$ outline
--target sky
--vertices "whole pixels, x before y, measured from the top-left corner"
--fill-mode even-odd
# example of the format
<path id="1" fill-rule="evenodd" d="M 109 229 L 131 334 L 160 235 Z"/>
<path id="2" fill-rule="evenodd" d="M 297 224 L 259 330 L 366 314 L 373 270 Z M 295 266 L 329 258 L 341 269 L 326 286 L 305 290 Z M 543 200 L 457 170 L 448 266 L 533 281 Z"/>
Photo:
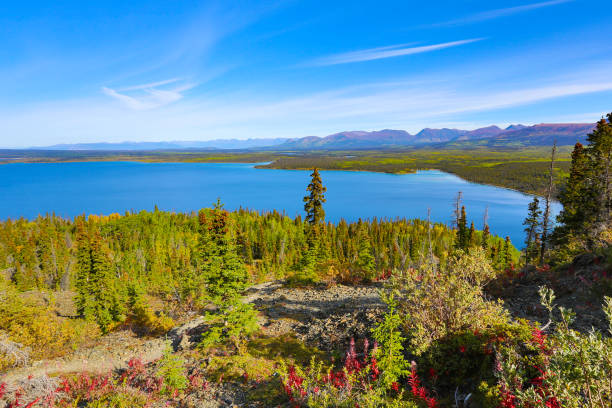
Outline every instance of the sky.
<path id="1" fill-rule="evenodd" d="M 347 130 L 403 129 L 414 133 L 425 127 L 448 127 L 472 129 L 493 124 L 498 125 L 596 121 L 612 107 L 612 24 L 609 15 L 609 0 L 489 1 L 474 0 L 454 1 L 332 1 L 300 0 L 252 1 L 63 0 L 49 1 L 3 0 L 0 4 L 0 147 L 26 147 L 68 143 L 195 140 L 319 136 Z"/>

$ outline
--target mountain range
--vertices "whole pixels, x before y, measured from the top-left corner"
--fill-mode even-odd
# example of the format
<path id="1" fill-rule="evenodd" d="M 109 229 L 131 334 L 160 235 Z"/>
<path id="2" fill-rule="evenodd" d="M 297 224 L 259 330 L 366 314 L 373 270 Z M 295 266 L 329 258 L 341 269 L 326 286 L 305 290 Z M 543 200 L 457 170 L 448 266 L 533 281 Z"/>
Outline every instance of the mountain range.
<path id="1" fill-rule="evenodd" d="M 377 131 L 346 131 L 323 137 L 311 136 L 290 139 L 286 138 L 251 139 L 244 140 L 236 139 L 221 139 L 206 141 L 142 142 L 59 144 L 36 149 L 53 150 L 94 150 L 98 151 L 145 150 L 189 150 L 200 149 L 204 150 L 227 149 L 296 150 L 334 150 L 369 149 L 403 147 L 422 147 L 434 145 L 450 148 L 461 148 L 477 146 L 504 147 L 551 146 L 555 140 L 558 145 L 572 145 L 579 141 L 584 143 L 587 135 L 593 130 L 596 124 L 582 123 L 566 123 L 562 124 L 512 125 L 502 129 L 495 125 L 472 130 L 451 129 L 447 128 L 438 129 L 426 128 L 415 134 L 411 134 L 403 130 L 386 129 Z"/>
<path id="2" fill-rule="evenodd" d="M 595 124 L 539 124 L 534 126 L 512 125 L 504 129 L 497 126 L 490 126 L 472 130 L 450 129 L 446 128 L 438 129 L 426 128 L 413 135 L 403 130 L 394 130 L 388 129 L 370 132 L 360 131 L 341 132 L 324 137 L 317 137 L 313 136 L 289 140 L 282 144 L 270 147 L 276 150 L 333 149 L 356 149 L 406 147 L 413 147 L 435 145 L 442 147 L 458 147 L 481 146 L 499 147 L 544 146 L 552 145 L 555 140 L 558 145 L 572 145 L 579 141 L 584 143 L 587 135 L 593 130 Z"/>
<path id="3" fill-rule="evenodd" d="M 31 148 L 38 150 L 84 150 L 107 151 L 132 151 L 155 150 L 174 150 L 197 149 L 207 150 L 216 149 L 250 149 L 282 144 L 290 140 L 289 138 L 268 138 L 266 139 L 218 139 L 206 141 L 181 141 L 159 142 L 137 142 L 97 143 L 58 144 L 50 146 Z"/>

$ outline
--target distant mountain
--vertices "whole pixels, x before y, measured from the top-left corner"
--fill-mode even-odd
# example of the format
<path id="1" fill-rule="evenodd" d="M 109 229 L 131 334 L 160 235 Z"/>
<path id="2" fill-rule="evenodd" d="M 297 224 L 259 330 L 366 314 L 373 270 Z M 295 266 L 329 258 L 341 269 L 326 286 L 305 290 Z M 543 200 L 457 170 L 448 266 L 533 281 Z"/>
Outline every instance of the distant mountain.
<path id="1" fill-rule="evenodd" d="M 272 148 L 282 150 L 305 149 L 352 149 L 375 148 L 383 146 L 402 146 L 413 145 L 416 137 L 403 130 L 395 130 L 385 129 L 380 131 L 374 131 L 370 132 L 364 131 L 348 131 L 334 134 L 324 137 L 311 136 L 302 138 L 293 139 Z"/>
<path id="2" fill-rule="evenodd" d="M 433 143 L 444 142 L 455 139 L 468 132 L 464 130 L 443 128 L 441 129 L 436 129 L 426 128 L 418 132 L 415 136 L 415 141 L 417 144 L 424 143 Z"/>
<path id="3" fill-rule="evenodd" d="M 556 141 L 557 145 L 572 145 L 579 141 L 585 144 L 587 135 L 595 128 L 595 124 L 538 124 L 538 125 L 518 127 L 507 130 L 488 140 L 487 145 L 492 146 L 511 146 L 515 145 L 528 146 L 550 146 Z"/>
<path id="4" fill-rule="evenodd" d="M 441 144 L 450 147 L 487 146 L 503 147 L 522 146 L 542 146 L 551 145 L 555 139 L 558 145 L 573 145 L 577 140 L 584 142 L 588 133 L 594 128 L 595 124 L 541 124 L 528 126 L 520 125 L 509 125 L 505 130 L 495 125 L 468 131 L 457 129 L 436 129 L 426 128 L 414 135 L 402 130 L 360 131 L 341 132 L 324 137 L 311 136 L 302 138 L 292 139 L 282 144 L 268 147 L 275 150 L 308 150 L 327 149 L 332 150 L 349 149 L 365 149 L 403 147 L 414 147 Z"/>
<path id="5" fill-rule="evenodd" d="M 162 142 L 130 142 L 108 143 L 89 143 L 67 144 L 59 144 L 51 146 L 31 148 L 42 150 L 85 150 L 108 151 L 132 151 L 155 150 L 173 150 L 196 149 L 249 149 L 282 144 L 291 139 L 285 138 L 271 138 L 267 139 L 248 139 L 244 140 L 236 139 L 218 139 L 207 141 L 184 141 Z"/>
<path id="6" fill-rule="evenodd" d="M 497 126 L 493 125 L 493 126 L 486 127 L 466 132 L 457 138 L 457 140 L 474 140 L 485 139 L 495 137 L 504 132 L 505 131 Z"/>
<path id="7" fill-rule="evenodd" d="M 243 140 L 235 139 L 221 139 L 206 141 L 141 142 L 63 144 L 35 149 L 43 150 L 79 150 L 102 151 L 185 150 L 240 149 L 285 150 L 335 150 L 372 149 L 402 147 L 423 147 L 431 145 L 446 147 L 463 148 L 477 146 L 503 147 L 538 146 L 549 146 L 556 140 L 558 145 L 574 145 L 576 141 L 585 142 L 587 134 L 593 130 L 596 124 L 566 124 L 511 125 L 504 129 L 494 125 L 473 130 L 450 129 L 446 128 L 438 129 L 426 128 L 413 135 L 403 130 L 384 129 L 377 131 L 346 131 L 323 137 L 313 136 L 290 139 L 286 138 L 252 139 Z"/>

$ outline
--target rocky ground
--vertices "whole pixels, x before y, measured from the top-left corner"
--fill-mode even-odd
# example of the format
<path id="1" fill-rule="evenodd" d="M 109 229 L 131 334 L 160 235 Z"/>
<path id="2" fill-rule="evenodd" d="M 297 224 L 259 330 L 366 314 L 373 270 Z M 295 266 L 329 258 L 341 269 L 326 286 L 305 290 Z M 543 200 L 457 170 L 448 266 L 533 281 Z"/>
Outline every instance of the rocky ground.
<path id="1" fill-rule="evenodd" d="M 384 314 L 385 307 L 378 295 L 381 285 L 365 286 L 323 285 L 313 288 L 286 288 L 282 282 L 276 281 L 254 286 L 247 291 L 245 301 L 253 304 L 260 312 L 260 324 L 264 333 L 269 336 L 280 336 L 291 333 L 308 345 L 327 351 L 345 347 L 351 337 L 362 338 L 369 335 L 369 330 Z M 0 383 L 7 383 L 7 390 L 15 390 L 19 387 L 42 390 L 48 390 L 48 379 L 63 374 L 82 372 L 105 374 L 112 370 L 124 370 L 132 357 L 139 357 L 145 364 L 160 358 L 169 340 L 177 352 L 187 352 L 196 346 L 202 333 L 207 328 L 203 318 L 194 316 L 162 337 L 150 339 L 139 337 L 129 330 L 117 331 L 101 338 L 95 346 L 76 350 L 73 354 L 60 358 L 34 362 L 31 366 L 12 370 L 0 376 Z M 247 404 L 243 387 L 228 383 L 212 385 L 207 391 L 189 398 L 198 398 L 190 406 L 211 407 L 236 406 L 258 406 Z"/>

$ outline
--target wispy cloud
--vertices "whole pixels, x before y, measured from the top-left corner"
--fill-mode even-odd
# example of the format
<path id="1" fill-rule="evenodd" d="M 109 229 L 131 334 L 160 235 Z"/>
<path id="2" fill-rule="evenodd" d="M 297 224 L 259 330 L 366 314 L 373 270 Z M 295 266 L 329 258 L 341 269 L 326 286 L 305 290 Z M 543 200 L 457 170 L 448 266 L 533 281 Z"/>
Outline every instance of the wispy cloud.
<path id="1" fill-rule="evenodd" d="M 147 89 L 151 89 L 156 87 L 165 85 L 176 82 L 182 80 L 179 78 L 172 78 L 170 79 L 164 80 L 156 82 L 138 85 L 126 87 L 120 89 L 118 90 L 122 92 L 127 91 L 138 90 Z"/>
<path id="2" fill-rule="evenodd" d="M 159 87 L 181 81 L 180 77 L 166 80 L 145 84 L 131 86 L 122 88 L 117 90 L 107 87 L 102 87 L 102 92 L 106 95 L 117 100 L 127 107 L 134 110 L 147 110 L 161 107 L 177 101 L 183 98 L 183 93 L 196 85 L 187 83 L 170 89 L 157 89 Z"/>
<path id="3" fill-rule="evenodd" d="M 574 1 L 575 0 L 551 0 L 542 2 L 528 4 L 520 6 L 491 10 L 478 13 L 461 18 L 431 25 L 432 26 L 447 26 L 467 24 L 490 20 L 537 9 L 553 6 Z"/>
<path id="4" fill-rule="evenodd" d="M 334 65 L 375 60 L 403 56 L 423 53 L 459 46 L 483 40 L 483 38 L 470 39 L 448 42 L 430 45 L 413 47 L 408 47 L 409 44 L 400 44 L 388 46 L 373 48 L 350 52 L 333 55 L 317 59 L 307 65 L 321 66 Z"/>
<path id="5" fill-rule="evenodd" d="M 298 98 L 269 99 L 243 90 L 241 94 L 221 95 L 164 106 L 155 111 L 147 108 L 180 98 L 180 90 L 161 91 L 157 88 L 144 90 L 151 100 L 131 95 L 142 90 L 119 92 L 106 88 L 112 97 L 133 108 L 127 110 L 117 104 L 92 100 L 80 100 L 57 104 L 34 106 L 30 109 L 0 113 L 0 121 L 3 125 L 3 133 L 13 135 L 13 140 L 21 140 L 27 144 L 38 144 L 27 135 L 43 134 L 62 142 L 141 140 L 168 140 L 169 135 L 178 135 L 185 140 L 203 140 L 216 138 L 249 137 L 297 137 L 312 134 L 323 135 L 346 129 L 371 129 L 393 127 L 416 131 L 424 127 L 449 126 L 456 121 L 474 121 L 502 124 L 513 118 L 522 122 L 571 121 L 591 122 L 599 119 L 600 113 L 589 116 L 558 118 L 570 110 L 554 110 L 555 114 L 535 114 L 527 118 L 522 113 L 518 116 L 507 116 L 512 109 L 580 95 L 592 95 L 593 104 L 581 107 L 587 112 L 597 112 L 604 108 L 612 87 L 612 81 L 606 76 L 610 69 L 599 72 L 585 71 L 575 73 L 573 77 L 542 79 L 540 86 L 529 83 L 498 84 L 493 88 L 469 76 L 458 74 L 440 83 L 439 78 L 375 83 L 331 89 L 326 91 L 306 94 Z"/>

